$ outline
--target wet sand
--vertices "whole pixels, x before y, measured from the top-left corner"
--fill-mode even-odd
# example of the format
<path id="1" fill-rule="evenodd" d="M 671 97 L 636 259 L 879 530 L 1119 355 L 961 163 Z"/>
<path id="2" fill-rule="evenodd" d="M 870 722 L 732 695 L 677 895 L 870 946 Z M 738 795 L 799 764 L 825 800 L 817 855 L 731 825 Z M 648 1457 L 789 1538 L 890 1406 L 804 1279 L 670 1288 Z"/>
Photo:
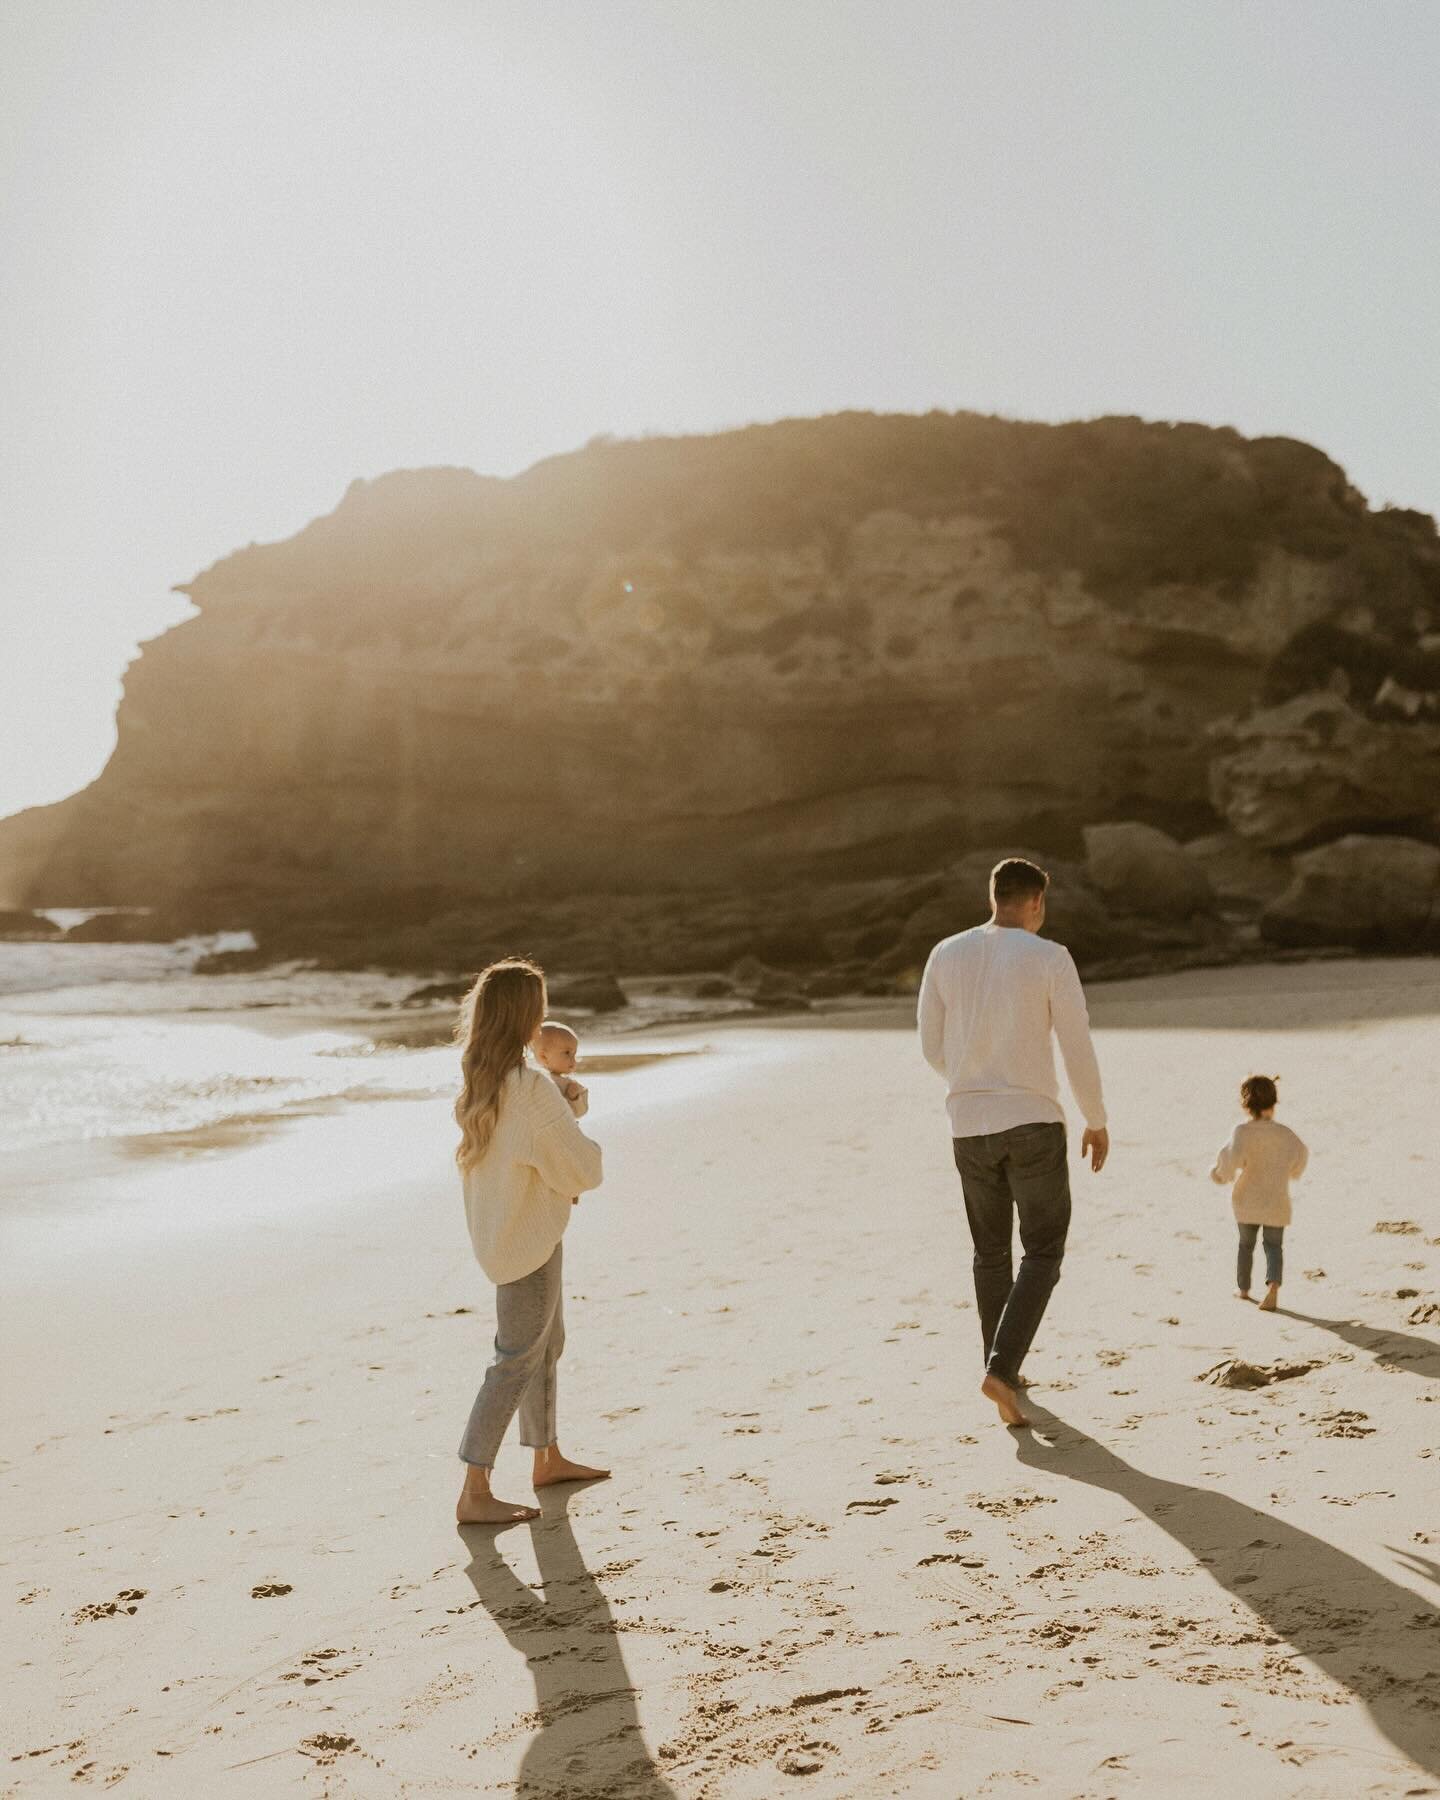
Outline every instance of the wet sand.
<path id="1" fill-rule="evenodd" d="M 707 1052 L 595 1075 L 588 1127 L 607 1147 L 607 1186 L 581 1203 L 566 1244 L 569 1345 L 561 1376 L 565 1448 L 616 1467 L 610 1484 L 547 1494 L 537 1527 L 455 1531 L 456 1441 L 489 1347 L 489 1295 L 464 1238 L 445 1102 L 369 1106 L 303 1120 L 236 1153 L 110 1160 L 71 1182 L 63 1215 L 33 1205 L 9 1220 L 3 1265 L 5 1734 L 0 1796 L 114 1788 L 141 1796 L 772 1796 L 1252 1793 L 1305 1796 L 1440 1794 L 1440 1138 L 1434 1104 L 1440 964 L 1355 963 L 1199 973 L 1103 987 L 1092 996 L 1116 1142 L 1101 1177 L 1076 1167 L 1072 1249 L 1030 1365 L 1035 1432 L 1005 1432 L 980 1398 L 968 1250 L 939 1089 L 899 1018 L 700 1028 L 625 1046 Z M 1233 1088 L 1252 1069 L 1282 1075 L 1282 1113 L 1313 1146 L 1289 1241 L 1281 1313 L 1268 1318 L 1232 1299 L 1233 1223 L 1205 1170 L 1233 1121 Z M 1198 1378 L 1229 1362 L 1291 1371 L 1261 1387 L 1224 1387 Z M 496 1487 L 526 1499 L 527 1458 L 511 1442 Z"/>

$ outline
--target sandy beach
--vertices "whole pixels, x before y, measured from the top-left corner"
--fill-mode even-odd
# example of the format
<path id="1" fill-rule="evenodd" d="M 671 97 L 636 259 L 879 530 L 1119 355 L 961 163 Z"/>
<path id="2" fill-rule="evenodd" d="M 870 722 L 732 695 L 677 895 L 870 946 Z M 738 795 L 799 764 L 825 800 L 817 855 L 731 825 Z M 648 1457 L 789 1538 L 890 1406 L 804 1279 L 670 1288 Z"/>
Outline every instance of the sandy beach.
<path id="1" fill-rule="evenodd" d="M 589 1128 L 607 1150 L 606 1186 L 582 1202 L 566 1242 L 569 1345 L 561 1373 L 562 1444 L 615 1469 L 611 1483 L 548 1494 L 536 1527 L 457 1533 L 455 1444 L 490 1347 L 491 1299 L 464 1235 L 447 1103 L 430 1096 L 303 1119 L 238 1151 L 116 1160 L 8 1217 L 3 1265 L 4 1797 L 112 1788 L 139 1796 L 629 1796 L 769 1800 L 776 1795 L 1415 1795 L 1440 1792 L 1440 1151 L 1434 1104 L 1440 964 L 1336 962 L 1194 973 L 1102 987 L 1091 996 L 1115 1145 L 1100 1177 L 1074 1164 L 1075 1218 L 1067 1263 L 1029 1367 L 1036 1431 L 1007 1433 L 980 1399 L 968 1245 L 938 1082 L 921 1061 L 904 1011 L 650 1033 L 625 1045 L 656 1059 L 594 1074 Z M 1289 1236 L 1281 1313 L 1268 1318 L 1235 1301 L 1229 1201 L 1205 1175 L 1235 1120 L 1235 1085 L 1254 1069 L 1281 1075 L 1282 1111 L 1314 1152 Z M 526 1500 L 527 1457 L 510 1442 L 496 1490 Z M 1279 1377 L 1254 1388 L 1200 1379 L 1234 1361 Z"/>

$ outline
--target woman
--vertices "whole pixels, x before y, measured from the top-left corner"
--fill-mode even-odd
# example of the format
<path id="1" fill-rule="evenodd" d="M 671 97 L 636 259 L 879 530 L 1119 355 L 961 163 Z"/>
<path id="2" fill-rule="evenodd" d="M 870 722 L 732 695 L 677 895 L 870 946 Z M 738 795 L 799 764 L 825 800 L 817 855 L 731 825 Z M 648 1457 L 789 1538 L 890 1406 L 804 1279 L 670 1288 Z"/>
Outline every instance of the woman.
<path id="1" fill-rule="evenodd" d="M 462 1089 L 454 1110 L 462 1134 L 456 1157 L 462 1176 L 468 1226 L 477 1259 L 496 1287 L 497 1331 L 494 1357 L 475 1401 L 459 1452 L 468 1469 L 456 1514 L 460 1524 L 505 1523 L 538 1517 L 538 1509 L 502 1502 L 491 1493 L 490 1478 L 496 1452 L 518 1409 L 522 1443 L 533 1448 L 535 1489 L 559 1482 L 603 1478 L 609 1472 L 572 1463 L 561 1454 L 556 1439 L 556 1365 L 564 1345 L 560 1245 L 576 1195 L 602 1183 L 601 1151 L 581 1130 L 554 1082 L 525 1063 L 525 1052 L 545 1020 L 546 996 L 543 972 L 530 962 L 507 958 L 484 969 L 463 1003 L 456 1037 L 462 1047 Z"/>

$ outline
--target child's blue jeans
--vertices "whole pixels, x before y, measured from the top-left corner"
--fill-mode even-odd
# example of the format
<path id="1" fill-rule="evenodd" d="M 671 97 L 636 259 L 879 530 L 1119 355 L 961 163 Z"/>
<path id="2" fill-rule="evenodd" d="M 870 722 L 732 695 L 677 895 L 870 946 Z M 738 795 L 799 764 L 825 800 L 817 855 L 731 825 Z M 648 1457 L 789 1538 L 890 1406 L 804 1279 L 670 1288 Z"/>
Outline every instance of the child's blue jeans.
<path id="1" fill-rule="evenodd" d="M 1243 1292 L 1248 1291 L 1251 1285 L 1254 1252 L 1258 1234 L 1263 1233 L 1266 1282 L 1277 1285 L 1281 1282 L 1283 1273 L 1283 1245 L 1284 1227 L 1239 1223 L 1239 1244 L 1237 1258 L 1237 1287 Z"/>

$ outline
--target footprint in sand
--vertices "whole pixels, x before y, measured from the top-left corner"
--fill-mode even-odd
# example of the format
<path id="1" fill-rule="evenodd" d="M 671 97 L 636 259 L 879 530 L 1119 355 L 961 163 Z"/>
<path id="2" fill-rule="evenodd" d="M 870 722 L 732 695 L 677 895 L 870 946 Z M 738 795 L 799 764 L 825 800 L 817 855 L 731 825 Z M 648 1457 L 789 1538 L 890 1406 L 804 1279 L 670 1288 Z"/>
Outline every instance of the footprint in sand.
<path id="1" fill-rule="evenodd" d="M 1376 1428 L 1368 1424 L 1368 1415 L 1355 1410 L 1340 1410 L 1314 1419 L 1318 1436 L 1340 1438 L 1363 1438 L 1375 1434 Z"/>
<path id="2" fill-rule="evenodd" d="M 813 1740 L 782 1752 L 776 1763 L 781 1773 L 788 1775 L 800 1776 L 818 1773 L 825 1765 L 825 1753 L 837 1754 L 836 1747 L 828 1742 Z"/>
<path id="3" fill-rule="evenodd" d="M 1007 1496 L 991 1496 L 983 1494 L 973 1494 L 967 1497 L 969 1504 L 978 1510 L 1001 1518 L 1010 1517 L 1041 1505 L 1057 1503 L 1054 1496 L 1026 1493 Z"/>
<path id="4" fill-rule="evenodd" d="M 281 1679 L 287 1681 L 300 1680 L 303 1685 L 314 1685 L 325 1680 L 340 1678 L 352 1672 L 359 1666 L 358 1662 L 343 1666 L 334 1661 L 348 1653 L 334 1648 L 325 1648 L 308 1654 L 300 1659 L 300 1667 L 283 1675 Z"/>
<path id="5" fill-rule="evenodd" d="M 1422 1228 L 1412 1220 L 1396 1220 L 1392 1221 L 1377 1221 L 1371 1229 L 1377 1234 L 1404 1235 L 1420 1235 Z"/>
<path id="6" fill-rule="evenodd" d="M 122 1590 L 113 1600 L 101 1603 L 92 1603 L 77 1610 L 73 1616 L 76 1622 L 82 1622 L 117 1616 L 122 1613 L 133 1615 L 138 1611 L 137 1603 L 146 1597 L 146 1590 Z"/>
<path id="7" fill-rule="evenodd" d="M 1197 1376 L 1198 1381 L 1217 1386 L 1245 1390 L 1253 1390 L 1306 1375 L 1322 1365 L 1319 1360 L 1253 1364 L 1238 1358 L 1228 1358 Z"/>
<path id="8" fill-rule="evenodd" d="M 251 1598 L 257 1598 L 276 1597 L 290 1594 L 293 1590 L 292 1584 L 277 1582 L 270 1582 L 254 1585 L 251 1590 Z"/>
<path id="9" fill-rule="evenodd" d="M 898 1504 L 898 1498 L 893 1496 L 881 1498 L 863 1498 L 850 1501 L 846 1508 L 846 1513 L 878 1514 L 887 1508 Z"/>
<path id="10" fill-rule="evenodd" d="M 311 1757 L 322 1766 L 332 1764 L 341 1754 L 359 1750 L 359 1745 L 353 1738 L 343 1734 L 321 1732 L 301 1741 L 299 1748 L 302 1753 Z"/>
<path id="11" fill-rule="evenodd" d="M 829 1703 L 838 1699 L 867 1696 L 869 1690 L 859 1685 L 803 1694 L 793 1698 L 790 1704 L 792 1709 L 808 1708 Z"/>

